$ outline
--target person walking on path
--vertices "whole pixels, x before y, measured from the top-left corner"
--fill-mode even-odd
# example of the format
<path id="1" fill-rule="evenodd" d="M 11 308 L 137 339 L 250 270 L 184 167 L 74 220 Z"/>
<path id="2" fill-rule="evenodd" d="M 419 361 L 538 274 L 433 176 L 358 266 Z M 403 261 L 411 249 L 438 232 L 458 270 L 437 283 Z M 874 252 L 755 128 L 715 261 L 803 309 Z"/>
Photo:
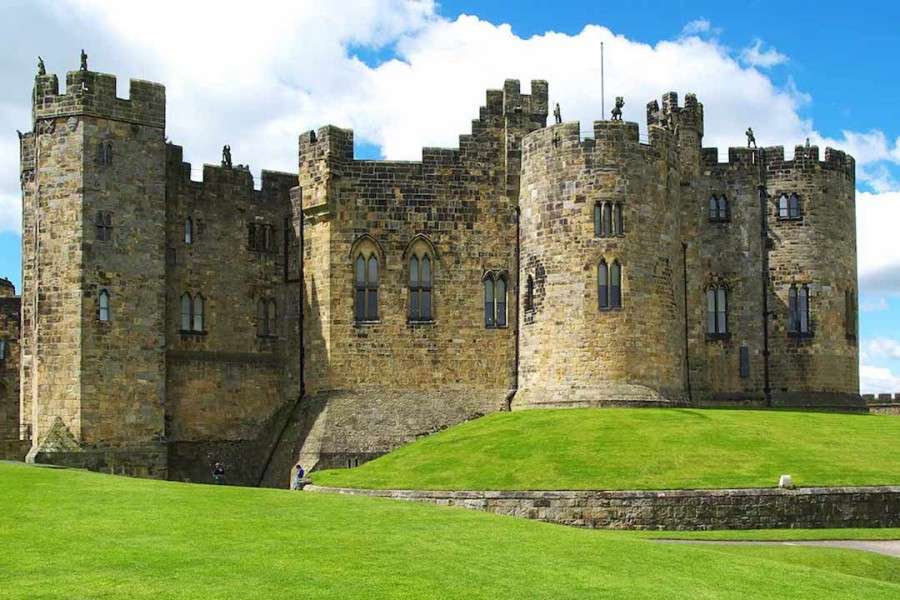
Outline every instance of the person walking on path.
<path id="1" fill-rule="evenodd" d="M 216 462 L 212 474 L 214 483 L 217 485 L 224 485 L 225 481 L 224 482 L 225 472 L 223 465 L 220 462 Z"/>

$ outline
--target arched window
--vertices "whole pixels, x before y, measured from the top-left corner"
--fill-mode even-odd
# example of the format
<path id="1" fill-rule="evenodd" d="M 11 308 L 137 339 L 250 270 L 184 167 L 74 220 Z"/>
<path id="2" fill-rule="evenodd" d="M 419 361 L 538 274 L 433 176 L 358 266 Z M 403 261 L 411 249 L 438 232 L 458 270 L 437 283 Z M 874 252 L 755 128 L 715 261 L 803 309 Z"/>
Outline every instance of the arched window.
<path id="1" fill-rule="evenodd" d="M 192 299 L 189 293 L 186 292 L 182 294 L 180 301 L 180 308 L 181 316 L 180 327 L 181 331 L 191 331 L 192 325 L 192 310 L 193 304 Z"/>
<path id="2" fill-rule="evenodd" d="M 788 198 L 785 194 L 781 194 L 779 198 L 779 219 L 789 219 L 789 213 Z"/>
<path id="3" fill-rule="evenodd" d="M 8 342 L 4 339 L 0 339 L 0 363 L 6 359 L 8 351 Z"/>
<path id="4" fill-rule="evenodd" d="M 270 336 L 277 336 L 277 316 L 276 303 L 274 299 L 268 301 L 267 314 L 267 334 Z"/>
<path id="5" fill-rule="evenodd" d="M 193 243 L 193 237 L 194 231 L 192 218 L 189 217 L 184 220 L 184 243 L 189 245 Z"/>
<path id="6" fill-rule="evenodd" d="M 810 334 L 810 314 L 809 289 L 806 284 L 799 286 L 793 283 L 789 289 L 789 333 L 796 335 L 806 335 Z"/>
<path id="7" fill-rule="evenodd" d="M 111 240 L 111 234 L 112 224 L 111 213 L 102 211 L 98 211 L 96 217 L 97 241 L 107 241 Z"/>
<path id="8" fill-rule="evenodd" d="M 601 259 L 598 268 L 598 305 L 601 310 L 610 309 L 609 273 L 609 269 L 605 259 Z"/>
<path id="9" fill-rule="evenodd" d="M 621 266 L 618 260 L 614 260 L 610 267 L 610 308 L 621 308 L 622 304 L 621 283 Z"/>
<path id="10" fill-rule="evenodd" d="M 99 307 L 98 313 L 98 317 L 101 322 L 106 322 L 110 321 L 111 314 L 110 313 L 110 295 L 108 291 L 102 288 L 99 293 L 98 303 Z"/>
<path id="11" fill-rule="evenodd" d="M 789 214 L 789 219 L 798 219 L 801 217 L 800 202 L 799 196 L 793 192 L 788 200 Z"/>
<path id="12" fill-rule="evenodd" d="M 711 195 L 709 201 L 709 221 L 714 222 L 727 222 L 730 218 L 728 200 L 724 194 L 722 195 Z"/>
<path id="13" fill-rule="evenodd" d="M 597 202 L 594 206 L 594 237 L 603 237 L 602 218 L 602 204 Z"/>
<path id="14" fill-rule="evenodd" d="M 612 210 L 612 235 L 624 235 L 623 220 L 623 212 L 621 203 L 614 203 Z"/>
<path id="15" fill-rule="evenodd" d="M 486 276 L 483 281 L 484 295 L 484 314 L 485 326 L 489 328 L 496 326 L 494 292 L 494 279 L 490 276 Z"/>
<path id="16" fill-rule="evenodd" d="M 195 332 L 204 332 L 204 314 L 205 302 L 203 296 L 198 294 L 193 298 L 192 330 Z"/>
<path id="17" fill-rule="evenodd" d="M 621 308 L 622 304 L 621 281 L 621 266 L 617 259 L 610 264 L 608 264 L 605 259 L 601 259 L 598 268 L 598 307 L 602 310 Z"/>
<path id="18" fill-rule="evenodd" d="M 355 240 L 351 248 L 350 257 L 352 261 L 354 293 L 353 304 L 354 321 L 358 323 L 375 322 L 379 319 L 378 295 L 379 283 L 379 271 L 384 255 L 377 241 L 371 235 L 363 234 Z"/>
<path id="19" fill-rule="evenodd" d="M 603 227 L 602 225 L 603 236 L 608 236 L 613 235 L 612 214 L 612 205 L 609 203 L 604 203 L 603 208 Z"/>
<path id="20" fill-rule="evenodd" d="M 411 256 L 409 264 L 409 292 L 410 296 L 409 305 L 409 317 L 411 321 L 432 321 L 432 262 L 430 257 L 426 254 L 420 257 L 415 255 Z"/>
<path id="21" fill-rule="evenodd" d="M 113 148 L 111 143 L 106 143 L 104 151 L 104 163 L 111 166 L 113 157 Z"/>
<path id="22" fill-rule="evenodd" d="M 727 289 L 723 286 L 713 286 L 707 289 L 707 334 L 711 336 L 719 336 L 727 334 Z"/>
<path id="23" fill-rule="evenodd" d="M 357 255 L 355 262 L 355 318 L 357 322 L 374 321 L 378 320 L 378 259 L 374 254 L 370 254 L 367 258 L 362 252 Z"/>
<path id="24" fill-rule="evenodd" d="M 505 327 L 507 323 L 507 299 L 506 295 L 507 291 L 506 275 L 492 272 L 485 275 L 483 282 L 484 292 L 484 308 L 485 326 L 489 328 L 498 327 Z"/>

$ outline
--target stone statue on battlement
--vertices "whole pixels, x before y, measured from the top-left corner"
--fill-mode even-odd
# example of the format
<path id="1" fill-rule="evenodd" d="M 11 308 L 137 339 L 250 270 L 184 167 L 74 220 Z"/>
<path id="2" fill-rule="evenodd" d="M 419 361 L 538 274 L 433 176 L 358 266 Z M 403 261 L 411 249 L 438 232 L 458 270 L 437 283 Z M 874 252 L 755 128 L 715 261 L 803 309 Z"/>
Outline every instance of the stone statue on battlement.
<path id="1" fill-rule="evenodd" d="M 42 58 L 43 57 L 38 56 L 38 76 L 42 76 L 46 75 L 46 71 L 44 62 Z"/>
<path id="2" fill-rule="evenodd" d="M 80 70 L 84 72 L 88 70 L 88 67 L 87 62 L 88 56 L 82 48 L 81 52 L 80 61 Z"/>
<path id="3" fill-rule="evenodd" d="M 748 127 L 747 131 L 744 133 L 747 137 L 747 148 L 753 147 L 754 149 L 757 148 L 757 145 L 752 127 Z"/>
<path id="4" fill-rule="evenodd" d="M 554 109 L 553 114 L 555 121 L 556 124 L 560 124 L 562 123 L 561 112 L 559 103 L 556 103 Z"/>
<path id="5" fill-rule="evenodd" d="M 228 168 L 232 168 L 232 159 L 230 145 L 224 145 L 222 152 L 222 162 L 221 160 L 222 167 Z"/>
<path id="6" fill-rule="evenodd" d="M 614 109 L 613 107 L 612 112 L 612 121 L 622 121 L 622 109 L 624 105 L 624 101 L 623 97 L 616 97 Z"/>

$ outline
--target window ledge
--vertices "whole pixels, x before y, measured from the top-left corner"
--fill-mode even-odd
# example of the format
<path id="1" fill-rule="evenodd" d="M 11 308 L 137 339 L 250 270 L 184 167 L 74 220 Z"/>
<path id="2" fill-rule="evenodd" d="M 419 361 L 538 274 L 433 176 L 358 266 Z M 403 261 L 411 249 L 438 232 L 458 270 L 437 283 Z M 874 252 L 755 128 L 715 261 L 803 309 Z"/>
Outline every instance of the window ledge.
<path id="1" fill-rule="evenodd" d="M 706 333 L 706 341 L 711 342 L 728 341 L 731 337 L 731 333 Z"/>
<path id="2" fill-rule="evenodd" d="M 507 324 L 503 324 L 505 325 L 485 325 L 485 329 L 492 330 L 500 329 L 501 330 L 505 329 L 509 329 L 509 325 Z"/>
<path id="3" fill-rule="evenodd" d="M 600 307 L 599 310 L 601 312 L 609 312 L 620 311 L 624 309 L 620 306 L 615 306 L 617 307 Z"/>
<path id="4" fill-rule="evenodd" d="M 377 325 L 381 324 L 381 320 L 380 319 L 376 320 L 364 320 L 362 321 L 356 320 L 352 323 L 354 327 L 368 327 Z"/>
<path id="5" fill-rule="evenodd" d="M 407 320 L 407 327 L 427 327 L 436 325 L 436 321 L 432 319 L 433 320 Z"/>
<path id="6" fill-rule="evenodd" d="M 275 334 L 257 334 L 257 339 L 262 340 L 276 340 L 280 337 L 279 336 Z"/>
<path id="7" fill-rule="evenodd" d="M 810 331 L 806 332 L 788 331 L 788 338 L 801 339 L 809 339 L 814 337 L 814 333 Z"/>
<path id="8" fill-rule="evenodd" d="M 801 221 L 803 220 L 803 216 L 795 217 L 786 217 L 778 216 L 776 221 L 783 222 L 794 222 Z"/>
<path id="9" fill-rule="evenodd" d="M 731 222 L 731 218 L 709 218 L 708 221 L 709 223 L 720 224 L 726 224 Z"/>
<path id="10" fill-rule="evenodd" d="M 183 336 L 206 336 L 208 331 L 183 330 L 179 330 L 179 334 Z"/>

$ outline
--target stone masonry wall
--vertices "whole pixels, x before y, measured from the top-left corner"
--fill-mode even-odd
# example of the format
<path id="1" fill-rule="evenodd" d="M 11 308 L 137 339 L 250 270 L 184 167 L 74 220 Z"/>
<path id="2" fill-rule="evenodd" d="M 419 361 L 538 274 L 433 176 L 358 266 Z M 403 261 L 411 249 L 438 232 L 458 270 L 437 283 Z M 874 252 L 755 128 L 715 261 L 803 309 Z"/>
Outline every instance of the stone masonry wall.
<path id="1" fill-rule="evenodd" d="M 19 344 L 20 330 L 20 298 L 16 296 L 14 286 L 7 279 L 0 279 L 0 340 L 4 345 L 4 354 L 0 360 L 0 445 L 9 442 L 18 442 L 20 437 L 19 400 L 19 388 L 20 352 Z M 18 458 L 24 458 L 24 454 Z"/>
<path id="2" fill-rule="evenodd" d="M 459 150 L 424 148 L 421 162 L 366 161 L 353 159 L 352 132 L 330 127 L 300 137 L 300 180 L 304 229 L 306 382 L 308 393 L 326 401 L 328 434 L 313 452 L 300 449 L 301 455 L 369 455 L 390 450 L 399 440 L 482 413 L 501 409 L 514 383 L 515 358 L 516 218 L 519 143 L 523 135 L 544 125 L 547 111 L 545 82 L 532 82 L 532 95 L 522 94 L 517 81 L 506 81 L 503 90 L 489 91 L 470 135 L 461 136 Z M 354 318 L 354 260 L 361 243 L 374 252 L 379 260 L 379 315 L 375 322 L 357 323 Z M 411 253 L 428 253 L 433 265 L 433 318 L 426 323 L 409 320 L 409 264 Z M 492 272 L 507 277 L 507 326 L 487 329 L 484 322 L 483 277 Z"/>
<path id="3" fill-rule="evenodd" d="M 256 190 L 249 169 L 204 165 L 202 181 L 191 181 L 191 166 L 183 162 L 181 147 L 169 145 L 167 164 L 166 247 L 166 438 L 176 449 L 169 464 L 175 478 L 207 478 L 213 462 L 224 461 L 233 481 L 255 485 L 266 458 L 276 414 L 299 398 L 299 285 L 296 272 L 289 272 L 290 263 L 296 267 L 299 245 L 291 223 L 290 189 L 298 184 L 296 175 L 263 171 L 261 189 Z M 181 298 L 184 293 L 203 296 L 204 319 L 202 332 L 182 328 Z M 270 332 L 262 335 L 258 327 L 258 301 L 275 301 L 275 319 Z M 250 246 L 250 229 L 255 225 L 261 239 L 266 226 L 272 238 L 267 246 Z M 185 238 L 185 226 L 191 229 L 190 239 Z"/>
<path id="4" fill-rule="evenodd" d="M 683 333 L 679 213 L 670 209 L 680 201 L 678 159 L 668 130 L 652 128 L 652 145 L 640 144 L 637 124 L 602 120 L 594 124 L 594 138 L 581 141 L 578 123 L 559 124 L 529 135 L 524 141 L 522 187 L 522 256 L 520 280 L 534 279 L 534 307 L 529 309 L 524 293 L 520 297 L 521 335 L 520 388 L 513 407 L 586 405 L 683 401 Z M 598 271 L 601 259 L 611 266 L 617 260 L 622 269 L 621 308 L 600 309 L 598 299 Z M 594 228 L 594 207 L 603 202 L 622 205 L 623 234 L 598 238 Z"/>
<path id="5" fill-rule="evenodd" d="M 794 528 L 868 528 L 897 527 L 900 523 L 900 486 L 779 489 L 775 488 L 749 489 L 649 491 L 440 491 L 372 490 L 307 486 L 304 491 L 381 497 L 459 507 L 580 527 L 616 529 L 682 530 L 769 529 Z"/>

